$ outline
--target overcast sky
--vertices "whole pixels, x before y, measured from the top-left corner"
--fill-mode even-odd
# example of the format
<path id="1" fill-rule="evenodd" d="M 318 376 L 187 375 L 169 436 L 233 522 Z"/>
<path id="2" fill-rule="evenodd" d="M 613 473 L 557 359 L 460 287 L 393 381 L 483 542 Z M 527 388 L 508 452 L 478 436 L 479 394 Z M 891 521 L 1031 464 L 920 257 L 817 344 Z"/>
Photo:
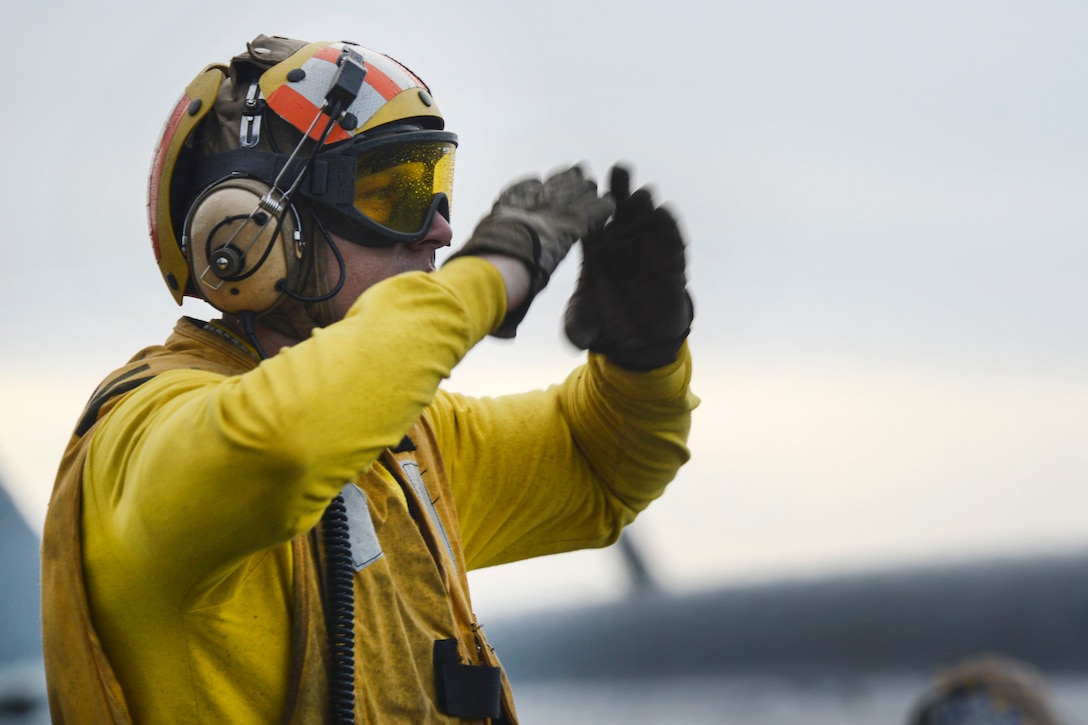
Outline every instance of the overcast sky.
<path id="1" fill-rule="evenodd" d="M 97 381 L 142 346 L 163 340 L 178 313 L 155 268 L 146 232 L 145 189 L 150 157 L 164 119 L 186 84 L 207 63 L 227 60 L 258 33 L 359 42 L 397 57 L 425 79 L 460 142 L 453 209 L 455 237 L 462 239 L 508 179 L 581 160 L 601 178 L 615 159 L 626 160 L 677 211 L 689 242 L 699 408 L 692 437 L 693 459 L 667 494 L 633 529 L 665 582 L 678 587 L 915 560 L 1088 547 L 1085 481 L 1088 470 L 1088 335 L 1081 320 L 1088 301 L 1088 134 L 1088 6 L 1080 2 L 803 2 L 611 1 L 369 3 L 323 11 L 308 3 L 24 3 L 6 13 L 1 216 L 5 264 L 0 265 L 0 397 L 0 476 L 39 529 L 56 461 L 78 412 Z M 560 339 L 559 318 L 578 266 L 574 256 L 535 306 L 514 346 L 490 341 L 473 352 L 449 385 L 472 392 L 499 392 L 553 382 L 580 358 Z M 504 568 L 500 576 L 526 579 L 523 600 L 537 602 L 571 589 L 602 595 L 622 582 L 612 554 L 593 553 Z M 495 574 L 483 574 L 477 595 L 508 603 Z"/>

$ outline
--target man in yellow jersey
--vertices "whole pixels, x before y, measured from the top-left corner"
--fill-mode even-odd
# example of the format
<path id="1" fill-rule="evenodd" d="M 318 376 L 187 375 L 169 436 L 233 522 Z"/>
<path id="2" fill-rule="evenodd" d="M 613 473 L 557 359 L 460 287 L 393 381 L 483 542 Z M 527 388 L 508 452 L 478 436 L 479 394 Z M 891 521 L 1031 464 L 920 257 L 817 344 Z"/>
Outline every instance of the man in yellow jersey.
<path id="1" fill-rule="evenodd" d="M 56 723 L 515 723 L 509 684 L 471 609 L 467 570 L 611 542 L 665 487 L 688 457 L 691 361 L 685 340 L 693 315 L 685 281 L 683 241 L 672 216 L 616 167 L 603 197 L 579 167 L 511 184 L 443 268 L 434 269 L 435 251 L 450 244 L 449 210 L 456 145 L 426 85 L 400 62 L 357 45 L 259 36 L 228 64 L 209 66 L 192 81 L 168 119 L 154 159 L 149 188 L 150 233 L 160 272 L 179 305 L 185 295 L 205 299 L 223 313 L 210 323 L 182 317 L 165 343 L 144 349 L 99 385 L 78 422 L 58 474 L 42 540 L 44 645 L 52 714 Z M 441 390 L 440 383 L 476 343 L 489 334 L 510 337 L 563 256 L 581 238 L 584 265 L 565 317 L 568 336 L 589 358 L 557 386 L 516 395 L 477 399 Z"/>

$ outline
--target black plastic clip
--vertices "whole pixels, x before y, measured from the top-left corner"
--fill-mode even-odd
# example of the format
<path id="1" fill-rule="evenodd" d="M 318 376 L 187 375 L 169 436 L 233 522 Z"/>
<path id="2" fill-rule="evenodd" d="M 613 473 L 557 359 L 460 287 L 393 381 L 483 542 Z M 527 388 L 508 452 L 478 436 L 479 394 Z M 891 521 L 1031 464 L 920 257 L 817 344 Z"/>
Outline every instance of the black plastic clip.
<path id="1" fill-rule="evenodd" d="M 329 90 L 326 95 L 325 106 L 330 117 L 337 118 L 347 110 L 354 101 L 361 90 L 367 72 L 363 58 L 357 51 L 345 47 L 342 52 L 337 62 L 338 67 Z"/>

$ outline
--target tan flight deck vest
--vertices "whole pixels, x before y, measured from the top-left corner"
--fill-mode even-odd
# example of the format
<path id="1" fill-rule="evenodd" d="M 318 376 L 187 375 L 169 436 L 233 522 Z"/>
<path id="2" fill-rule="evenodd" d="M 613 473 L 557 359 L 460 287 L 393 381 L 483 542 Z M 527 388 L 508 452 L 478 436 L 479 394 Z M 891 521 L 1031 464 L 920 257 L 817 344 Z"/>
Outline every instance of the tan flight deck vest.
<path id="1" fill-rule="evenodd" d="M 54 724 L 133 723 L 124 694 L 100 642 L 91 615 L 83 576 L 81 541 L 81 474 L 90 441 L 99 420 L 128 392 L 166 369 L 193 368 L 231 376 L 245 371 L 236 352 L 225 341 L 183 319 L 164 347 L 148 348 L 108 378 L 90 399 L 63 457 L 44 526 L 42 557 L 43 645 L 51 711 Z M 446 582 L 445 606 L 456 631 L 437 644 L 456 645 L 459 662 L 444 670 L 437 688 L 451 690 L 443 696 L 456 702 L 458 681 L 477 665 L 500 669 L 502 718 L 492 720 L 449 718 L 449 722 L 487 722 L 517 725 L 508 679 L 471 613 L 459 532 L 443 467 L 434 454 L 436 448 L 429 424 L 421 420 L 408 434 L 417 449 L 399 453 L 386 449 L 380 461 L 400 481 L 413 511 L 421 512 L 415 521 Z M 294 577 L 291 658 L 286 707 L 281 724 L 325 723 L 327 704 L 327 644 L 319 576 L 319 553 L 311 535 L 301 535 L 291 542 Z M 416 464 L 428 474 L 430 484 L 422 484 L 421 476 L 412 481 L 404 472 Z M 436 683 L 420 683 L 421 696 L 434 696 Z M 394 572 L 404 581 L 415 576 L 415 572 Z M 400 544 L 382 538 L 383 550 Z M 358 483 L 364 489 L 366 477 L 378 475 L 364 472 Z M 356 638 L 381 635 L 363 632 L 356 628 Z M 381 693 L 367 692 L 367 697 L 381 697 Z M 426 486 L 443 494 L 436 497 Z"/>

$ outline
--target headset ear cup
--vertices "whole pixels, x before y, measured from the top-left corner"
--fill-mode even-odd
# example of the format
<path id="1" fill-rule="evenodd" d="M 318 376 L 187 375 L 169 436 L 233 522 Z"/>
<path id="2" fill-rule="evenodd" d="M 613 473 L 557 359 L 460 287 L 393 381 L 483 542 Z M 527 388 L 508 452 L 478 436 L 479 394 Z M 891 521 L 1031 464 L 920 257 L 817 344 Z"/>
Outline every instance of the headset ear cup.
<path id="1" fill-rule="evenodd" d="M 229 313 L 248 311 L 258 314 L 272 309 L 283 300 L 282 281 L 288 280 L 298 260 L 298 219 L 291 208 L 277 215 L 263 211 L 258 204 L 271 187 L 255 179 L 238 177 L 225 180 L 210 186 L 193 203 L 186 220 L 184 234 L 194 285 L 204 299 L 221 311 Z"/>

